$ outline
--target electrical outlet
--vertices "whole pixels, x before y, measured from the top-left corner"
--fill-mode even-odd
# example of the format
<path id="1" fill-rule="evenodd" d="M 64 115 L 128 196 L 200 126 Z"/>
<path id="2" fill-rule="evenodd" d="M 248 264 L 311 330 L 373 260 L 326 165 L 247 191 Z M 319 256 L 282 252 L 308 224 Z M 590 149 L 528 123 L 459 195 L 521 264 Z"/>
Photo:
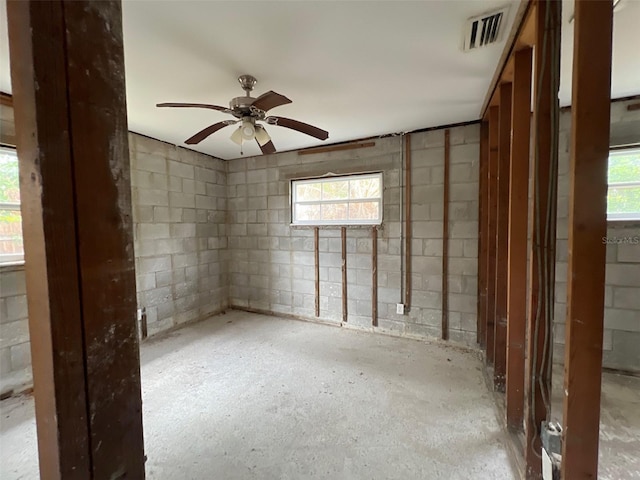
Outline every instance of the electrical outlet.
<path id="1" fill-rule="evenodd" d="M 404 304 L 400 303 L 399 302 L 396 306 L 396 313 L 400 315 L 402 315 L 404 314 L 404 310 L 405 308 Z"/>

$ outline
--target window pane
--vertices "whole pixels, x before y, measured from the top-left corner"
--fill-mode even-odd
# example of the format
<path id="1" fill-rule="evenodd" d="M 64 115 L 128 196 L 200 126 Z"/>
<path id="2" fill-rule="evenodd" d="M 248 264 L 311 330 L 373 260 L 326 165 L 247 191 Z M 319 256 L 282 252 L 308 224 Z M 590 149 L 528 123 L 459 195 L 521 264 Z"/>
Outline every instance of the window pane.
<path id="1" fill-rule="evenodd" d="M 371 198 L 380 198 L 380 179 L 376 177 L 377 178 L 367 178 L 352 180 L 350 180 L 350 199 Z"/>
<path id="2" fill-rule="evenodd" d="M 349 220 L 375 220 L 379 218 L 379 204 L 376 200 L 376 202 L 355 202 L 349 204 Z"/>
<path id="3" fill-rule="evenodd" d="M 321 219 L 324 221 L 338 221 L 343 220 L 347 218 L 348 211 L 348 207 L 347 203 L 331 203 L 327 204 L 322 204 L 322 212 Z M 345 184 L 346 187 L 346 181 Z"/>
<path id="4" fill-rule="evenodd" d="M 322 185 L 322 200 L 344 200 L 348 199 L 348 181 L 342 180 L 343 181 L 325 182 Z"/>
<path id="5" fill-rule="evenodd" d="M 296 200 L 300 202 L 308 201 L 321 200 L 321 183 L 303 183 L 296 186 Z"/>
<path id="6" fill-rule="evenodd" d="M 296 207 L 296 221 L 319 221 L 321 218 L 321 209 L 320 205 L 311 205 L 297 204 Z"/>
<path id="7" fill-rule="evenodd" d="M 19 185 L 18 162 L 15 150 L 0 148 L 0 203 L 14 203 L 19 204 L 20 200 Z"/>
<path id="8" fill-rule="evenodd" d="M 614 152 L 610 154 L 608 168 L 608 181 L 610 184 L 624 182 L 640 182 L 640 150 L 636 150 L 624 151 Z"/>
<path id="9" fill-rule="evenodd" d="M 613 185 L 609 187 L 608 194 L 607 213 L 640 213 L 640 186 L 630 187 L 617 187 Z"/>
<path id="10" fill-rule="evenodd" d="M 7 255 L 23 255 L 23 250 L 21 217 L 20 210 L 12 210 L 0 209 L 0 262 L 7 258 Z"/>

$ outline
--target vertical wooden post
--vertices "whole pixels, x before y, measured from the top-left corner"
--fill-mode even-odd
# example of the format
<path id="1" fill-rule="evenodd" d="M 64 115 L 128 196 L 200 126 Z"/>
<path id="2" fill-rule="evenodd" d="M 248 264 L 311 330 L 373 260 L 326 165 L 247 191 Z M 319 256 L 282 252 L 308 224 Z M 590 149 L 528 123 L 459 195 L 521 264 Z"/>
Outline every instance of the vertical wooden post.
<path id="1" fill-rule="evenodd" d="M 505 386 L 506 364 L 507 316 L 507 284 L 508 234 L 509 186 L 511 135 L 511 111 L 512 83 L 502 83 L 499 89 L 500 98 L 499 115 L 498 188 L 497 196 L 496 247 L 495 306 L 494 363 L 494 390 L 504 392 Z"/>
<path id="2" fill-rule="evenodd" d="M 573 71 L 569 230 L 568 294 L 564 390 L 564 434 L 562 472 L 565 480 L 598 478 L 598 452 L 601 382 L 606 246 L 601 239 L 606 236 L 607 169 L 609 148 L 611 68 L 612 56 L 612 22 L 613 12 L 611 0 L 576 1 L 575 17 Z M 599 35 L 594 38 L 593 31 L 598 31 Z"/>
<path id="3" fill-rule="evenodd" d="M 412 230 L 411 207 L 412 198 L 411 187 L 412 178 L 411 145 L 411 134 L 407 133 L 404 137 L 405 139 L 405 295 L 404 299 L 405 307 L 409 308 L 411 304 L 412 282 L 412 252 L 411 248 L 412 244 Z"/>
<path id="4" fill-rule="evenodd" d="M 526 310 L 528 207 L 530 124 L 532 49 L 526 48 L 515 53 L 512 104 L 512 125 L 509 209 L 507 299 L 507 353 L 506 376 L 506 412 L 508 428 L 513 431 L 521 431 L 523 427 L 526 320 Z"/>
<path id="5" fill-rule="evenodd" d="M 534 101 L 534 113 L 533 200 L 529 216 L 532 220 L 532 238 L 528 273 L 530 290 L 528 311 L 527 366 L 525 381 L 526 403 L 526 439 L 525 454 L 527 478 L 541 478 L 541 443 L 540 438 L 541 424 L 548 416 L 551 385 L 552 326 L 554 302 L 554 292 L 557 186 L 558 121 L 559 109 L 558 103 L 561 13 L 561 0 L 538 0 L 535 15 L 536 32 L 535 36 Z"/>
<path id="6" fill-rule="evenodd" d="M 319 262 L 319 228 L 314 226 L 314 259 L 315 281 L 315 316 L 318 317 L 320 316 L 320 285 Z"/>
<path id="7" fill-rule="evenodd" d="M 42 479 L 144 478 L 144 462 L 131 207 L 121 8 L 120 3 L 79 0 L 39 2 L 8 1 L 7 7 L 12 78 L 20 172 L 26 272 L 40 470 Z"/>
<path id="8" fill-rule="evenodd" d="M 342 321 L 347 324 L 348 318 L 348 308 L 347 285 L 347 256 L 346 227 L 341 227 L 341 244 L 342 266 Z"/>
<path id="9" fill-rule="evenodd" d="M 377 227 L 373 225 L 372 230 L 372 326 L 378 326 L 378 272 L 377 257 L 378 249 L 377 245 L 378 239 L 377 233 L 378 235 Z"/>
<path id="10" fill-rule="evenodd" d="M 450 130 L 445 128 L 444 137 L 444 172 L 443 205 L 443 220 L 442 275 L 442 293 L 441 306 L 442 314 L 441 337 L 444 340 L 448 340 L 449 336 L 448 301 L 448 280 L 449 234 L 449 205 L 450 149 Z"/>
<path id="11" fill-rule="evenodd" d="M 486 280 L 487 284 L 486 307 L 486 361 L 490 366 L 494 362 L 495 306 L 496 239 L 497 195 L 499 119 L 499 107 L 493 105 L 489 110 L 489 157 L 487 217 L 487 243 Z"/>
<path id="12" fill-rule="evenodd" d="M 480 139 L 479 172 L 479 208 L 478 212 L 479 226 L 478 257 L 479 266 L 478 285 L 477 340 L 481 347 L 485 347 L 486 335 L 486 324 L 487 272 L 487 251 L 488 201 L 489 141 L 489 127 L 488 122 L 486 119 L 481 122 Z"/>

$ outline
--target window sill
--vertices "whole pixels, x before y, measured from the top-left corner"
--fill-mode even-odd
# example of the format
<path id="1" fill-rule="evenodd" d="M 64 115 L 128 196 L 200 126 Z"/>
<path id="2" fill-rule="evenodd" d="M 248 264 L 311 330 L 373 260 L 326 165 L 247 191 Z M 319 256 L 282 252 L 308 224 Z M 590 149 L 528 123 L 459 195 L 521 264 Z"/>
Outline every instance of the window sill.
<path id="1" fill-rule="evenodd" d="M 24 270 L 24 260 L 20 261 L 18 261 L 2 263 L 0 265 L 0 272 L 5 273 L 3 272 L 19 271 Z"/>
<path id="2" fill-rule="evenodd" d="M 640 220 L 607 220 L 607 229 L 621 229 L 636 228 L 640 228 Z"/>
<path id="3" fill-rule="evenodd" d="M 346 228 L 349 229 L 370 229 L 375 227 L 379 230 L 384 230 L 383 224 L 340 224 L 318 225 L 308 225 L 290 224 L 289 226 L 293 229 L 298 229 L 302 230 L 309 229 L 313 229 L 317 228 L 325 230 Z"/>

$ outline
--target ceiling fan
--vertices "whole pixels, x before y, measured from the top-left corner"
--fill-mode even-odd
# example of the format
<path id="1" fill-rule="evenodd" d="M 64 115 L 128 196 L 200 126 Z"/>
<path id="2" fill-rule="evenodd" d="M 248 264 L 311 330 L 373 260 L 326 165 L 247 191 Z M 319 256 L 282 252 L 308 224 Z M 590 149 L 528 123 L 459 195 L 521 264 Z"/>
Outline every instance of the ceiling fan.
<path id="1" fill-rule="evenodd" d="M 229 107 L 208 104 L 190 103 L 159 103 L 156 107 L 180 107 L 212 109 L 233 115 L 237 120 L 226 120 L 211 125 L 187 139 L 185 143 L 191 145 L 197 144 L 224 127 L 241 123 L 229 138 L 242 147 L 243 142 L 255 139 L 264 155 L 277 152 L 264 126 L 256 122 L 263 121 L 270 125 L 280 126 L 301 132 L 321 140 L 326 140 L 329 135 L 327 131 L 299 121 L 279 116 L 267 116 L 266 112 L 273 108 L 293 102 L 289 98 L 272 91 L 267 92 L 254 99 L 250 94 L 257 82 L 256 78 L 250 75 L 242 75 L 237 79 L 245 92 L 245 96 L 233 98 L 229 103 Z"/>

